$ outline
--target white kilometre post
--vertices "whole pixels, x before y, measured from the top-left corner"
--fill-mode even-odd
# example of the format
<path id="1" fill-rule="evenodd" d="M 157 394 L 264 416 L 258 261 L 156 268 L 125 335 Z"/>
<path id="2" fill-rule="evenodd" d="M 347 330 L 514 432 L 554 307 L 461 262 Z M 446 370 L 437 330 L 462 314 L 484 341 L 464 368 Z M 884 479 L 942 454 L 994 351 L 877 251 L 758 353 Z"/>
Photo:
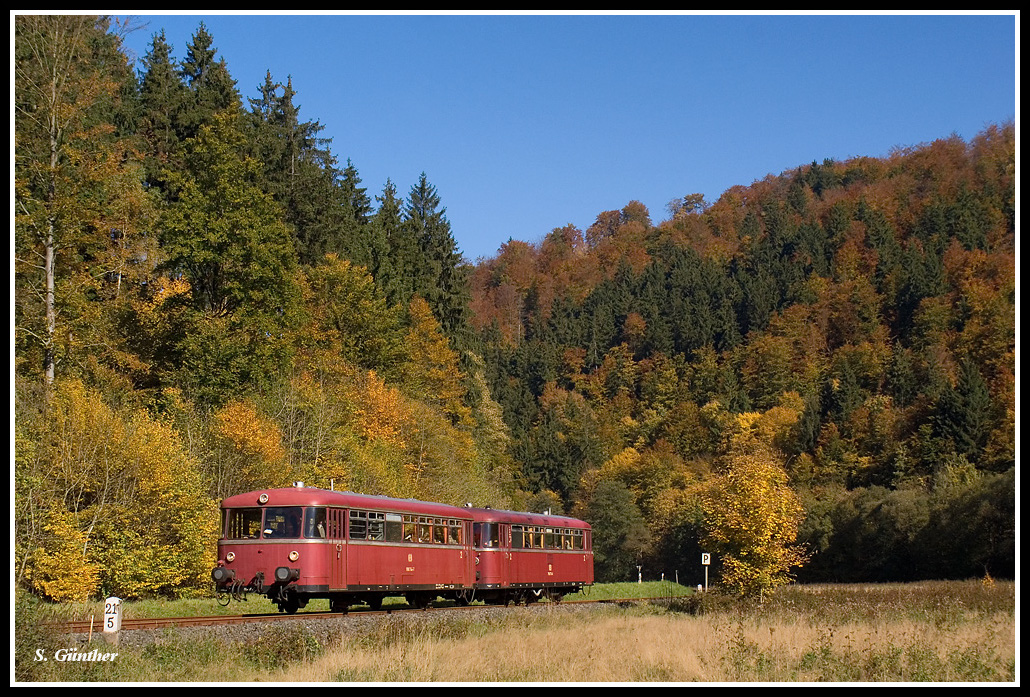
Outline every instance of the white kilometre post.
<path id="1" fill-rule="evenodd" d="M 117 644 L 122 621 L 122 602 L 120 598 L 114 597 L 108 597 L 105 601 L 103 632 L 110 643 Z"/>

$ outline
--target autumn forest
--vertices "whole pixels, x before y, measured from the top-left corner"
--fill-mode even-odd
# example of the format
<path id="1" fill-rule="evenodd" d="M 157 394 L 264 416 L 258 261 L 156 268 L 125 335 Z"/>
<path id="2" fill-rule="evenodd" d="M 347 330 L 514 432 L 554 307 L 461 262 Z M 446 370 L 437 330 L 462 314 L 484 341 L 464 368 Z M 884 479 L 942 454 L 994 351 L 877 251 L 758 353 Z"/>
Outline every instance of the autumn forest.
<path id="1" fill-rule="evenodd" d="M 877 156 L 807 163 L 725 191 L 715 202 L 687 192 L 660 214 L 635 201 L 615 202 L 585 230 L 561 226 L 537 241 L 508 240 L 490 259 L 465 260 L 453 239 L 442 194 L 427 178 L 366 188 L 354 163 L 337 155 L 288 79 L 269 73 L 263 85 L 238 86 L 203 24 L 180 51 L 158 33 L 138 66 L 125 56 L 115 24 L 103 18 L 68 16 L 17 16 L 14 28 L 14 565 L 17 586 L 50 600 L 187 595 L 208 590 L 221 497 L 295 482 L 388 496 L 574 515 L 593 525 L 597 580 L 659 578 L 701 582 L 700 552 L 711 552 L 720 582 L 740 593 L 763 592 L 787 581 L 897 581 L 1015 575 L 1016 408 L 1015 131 L 1012 123 L 991 125 L 968 142 L 955 136 Z"/>

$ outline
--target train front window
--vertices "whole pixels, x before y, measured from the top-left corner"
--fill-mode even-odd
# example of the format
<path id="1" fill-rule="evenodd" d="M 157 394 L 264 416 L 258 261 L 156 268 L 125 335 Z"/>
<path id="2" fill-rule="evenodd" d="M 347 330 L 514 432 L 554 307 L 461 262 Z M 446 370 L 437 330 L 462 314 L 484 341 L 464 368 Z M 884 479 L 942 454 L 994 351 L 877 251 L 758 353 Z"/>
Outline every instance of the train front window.
<path id="1" fill-rule="evenodd" d="M 286 539 L 299 538 L 301 534 L 301 525 L 303 509 L 299 507 L 284 507 L 280 508 L 266 508 L 263 534 L 264 539 Z"/>
<path id="2" fill-rule="evenodd" d="M 260 536 L 263 510 L 259 508 L 248 508 L 244 509 L 227 509 L 226 514 L 228 521 L 225 534 L 227 539 L 256 539 Z"/>
<path id="3" fill-rule="evenodd" d="M 499 546 L 499 528 L 497 524 L 493 523 L 480 523 L 476 522 L 473 527 L 473 546 L 487 548 Z"/>

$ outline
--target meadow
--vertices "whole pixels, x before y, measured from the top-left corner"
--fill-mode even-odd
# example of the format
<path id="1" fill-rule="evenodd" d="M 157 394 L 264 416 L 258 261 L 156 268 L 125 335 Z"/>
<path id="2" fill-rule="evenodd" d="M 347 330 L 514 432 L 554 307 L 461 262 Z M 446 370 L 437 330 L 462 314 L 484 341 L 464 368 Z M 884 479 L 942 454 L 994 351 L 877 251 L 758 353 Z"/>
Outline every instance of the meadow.
<path id="1" fill-rule="evenodd" d="M 603 683 L 734 682 L 970 682 L 1015 683 L 1017 678 L 1015 583 L 985 580 L 905 584 L 786 586 L 761 603 L 661 586 L 658 599 L 647 603 L 613 602 L 586 610 L 570 603 L 489 613 L 420 612 L 418 622 L 398 622 L 399 615 L 374 618 L 356 630 L 323 642 L 301 623 L 278 626 L 273 632 L 231 641 L 214 633 L 203 639 L 170 631 L 148 646 L 122 648 L 116 662 L 56 666 L 31 661 L 33 650 L 56 640 L 38 623 L 28 625 L 21 609 L 16 636 L 16 679 L 25 681 L 186 682 L 553 682 Z M 586 597 L 636 597 L 645 589 L 635 584 L 591 587 Z"/>

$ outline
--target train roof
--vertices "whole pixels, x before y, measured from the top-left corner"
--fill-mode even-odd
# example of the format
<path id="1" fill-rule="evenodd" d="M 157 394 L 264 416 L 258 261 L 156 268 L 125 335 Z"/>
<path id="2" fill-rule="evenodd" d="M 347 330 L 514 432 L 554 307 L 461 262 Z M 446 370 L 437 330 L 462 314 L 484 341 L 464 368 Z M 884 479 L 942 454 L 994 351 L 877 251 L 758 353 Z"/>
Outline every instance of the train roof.
<path id="1" fill-rule="evenodd" d="M 474 520 L 488 522 L 509 522 L 515 524 L 577 528 L 589 529 L 591 525 L 581 520 L 564 516 L 547 513 L 519 512 L 487 508 L 472 508 Z"/>
<path id="2" fill-rule="evenodd" d="M 380 511 L 392 511 L 455 518 L 471 518 L 470 509 L 446 504 L 419 501 L 412 499 L 397 499 L 389 497 L 327 490 L 311 487 L 296 487 L 260 490 L 228 497 L 222 501 L 222 508 L 229 508 L 264 506 L 319 506 L 332 505 Z M 263 496 L 268 496 L 265 501 L 259 499 Z"/>
<path id="3" fill-rule="evenodd" d="M 285 488 L 273 488 L 254 491 L 225 498 L 222 502 L 222 508 L 235 508 L 261 506 L 322 506 L 331 505 L 379 511 L 391 511 L 454 518 L 472 519 L 483 522 L 506 522 L 529 525 L 554 526 L 590 529 L 589 524 L 574 518 L 551 514 L 509 511 L 501 509 L 462 507 L 445 504 L 347 492 L 331 491 L 313 487 L 296 486 Z M 263 502 L 260 497 L 267 497 Z"/>

